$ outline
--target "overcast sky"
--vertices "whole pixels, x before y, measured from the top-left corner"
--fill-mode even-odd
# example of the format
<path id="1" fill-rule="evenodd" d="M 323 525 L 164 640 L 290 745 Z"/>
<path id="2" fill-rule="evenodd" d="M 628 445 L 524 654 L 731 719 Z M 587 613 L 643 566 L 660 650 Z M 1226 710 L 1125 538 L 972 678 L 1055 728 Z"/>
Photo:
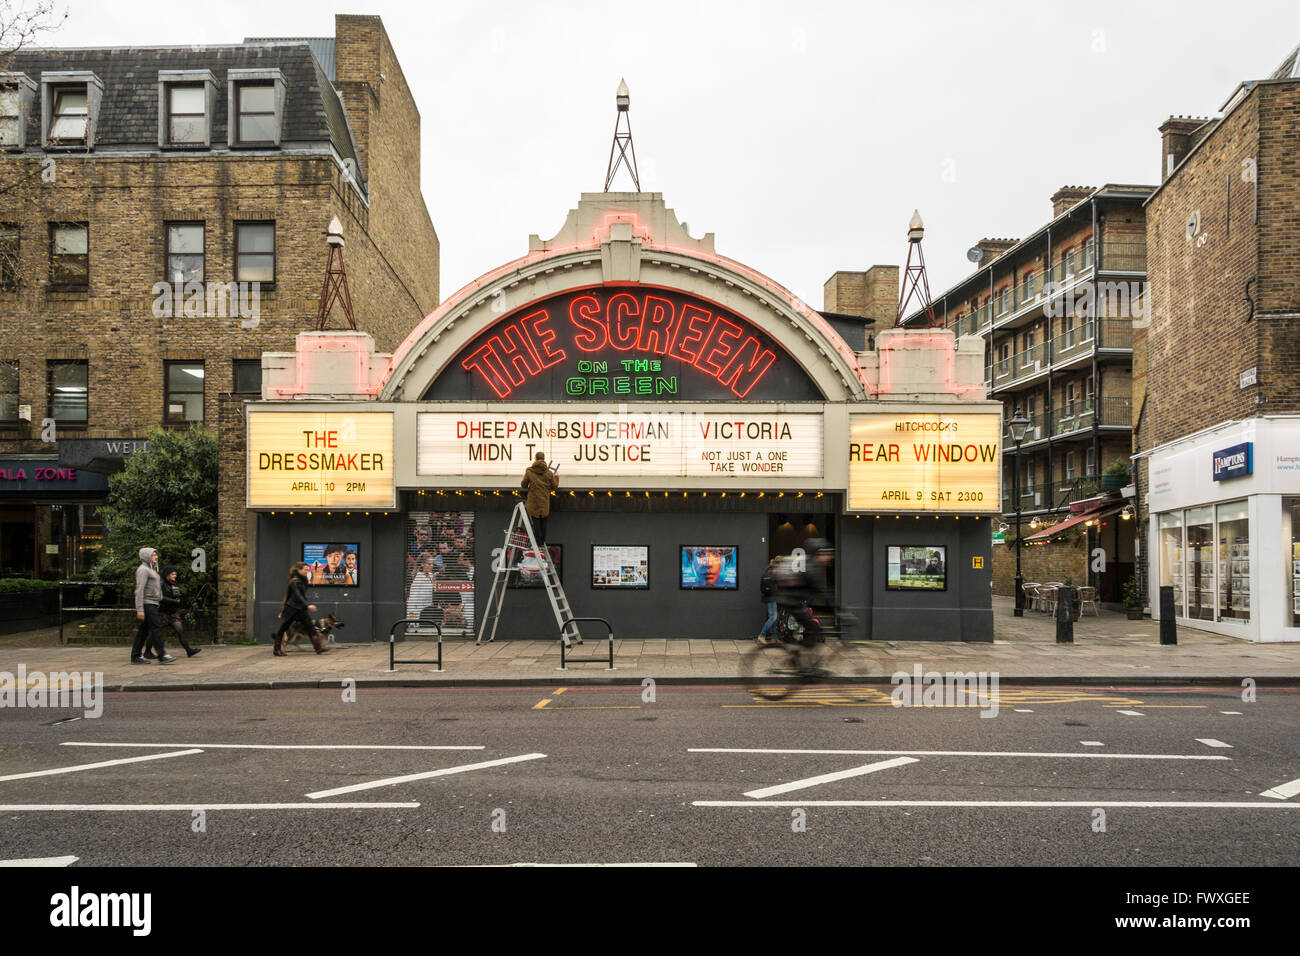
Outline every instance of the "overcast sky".
<path id="1" fill-rule="evenodd" d="M 425 200 L 440 238 L 443 298 L 489 269 L 526 252 L 528 234 L 554 235 L 582 192 L 602 189 L 615 118 L 613 95 L 621 76 L 631 89 L 631 118 L 643 190 L 659 192 L 696 235 L 715 232 L 717 251 L 761 270 L 820 309 L 823 283 L 833 271 L 906 260 L 906 225 L 915 206 L 925 219 L 927 260 L 935 296 L 971 271 L 964 252 L 981 236 L 1023 237 L 1050 219 L 1049 197 L 1061 184 L 1154 183 L 1159 175 L 1158 125 L 1171 114 L 1214 115 L 1240 79 L 1264 77 L 1300 40 L 1300 2 L 1214 2 L 822 2 L 436 2 L 432 3 L 229 0 L 70 0 L 67 24 L 45 41 L 52 46 L 151 45 L 240 42 L 245 36 L 333 36 L 333 13 L 380 13 L 422 114 L 422 181 Z M 632 188 L 622 173 L 614 188 Z"/>

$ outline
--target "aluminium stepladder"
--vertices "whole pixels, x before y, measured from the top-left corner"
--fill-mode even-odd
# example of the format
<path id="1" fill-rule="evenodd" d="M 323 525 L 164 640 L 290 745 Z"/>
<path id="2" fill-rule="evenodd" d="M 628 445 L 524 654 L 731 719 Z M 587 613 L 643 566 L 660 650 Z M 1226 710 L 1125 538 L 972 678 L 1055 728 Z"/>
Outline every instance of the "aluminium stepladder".
<path id="1" fill-rule="evenodd" d="M 544 586 L 551 604 L 564 648 L 571 647 L 573 643 L 583 644 L 579 629 L 548 548 L 539 547 L 524 502 L 518 502 L 506 529 L 504 543 L 484 613 L 479 625 L 476 646 L 494 641 L 510 575 L 522 571 L 515 558 L 530 550 L 536 555 Z"/>

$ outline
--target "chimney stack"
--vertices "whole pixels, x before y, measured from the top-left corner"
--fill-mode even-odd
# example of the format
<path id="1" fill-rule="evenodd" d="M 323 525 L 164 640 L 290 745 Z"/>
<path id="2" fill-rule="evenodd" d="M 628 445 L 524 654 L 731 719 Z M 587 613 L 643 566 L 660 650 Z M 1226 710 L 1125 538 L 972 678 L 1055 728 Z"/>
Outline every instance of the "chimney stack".
<path id="1" fill-rule="evenodd" d="M 1168 178 L 1185 157 L 1204 135 L 1203 129 L 1209 122 L 1207 118 L 1177 116 L 1168 118 L 1159 128 L 1162 137 L 1161 158 L 1161 182 Z"/>
<path id="2" fill-rule="evenodd" d="M 1092 195 L 1095 191 L 1095 187 L 1081 186 L 1063 186 L 1050 197 L 1053 207 L 1053 218 L 1057 217 L 1076 204 Z"/>
<path id="3" fill-rule="evenodd" d="M 977 269 L 988 265 L 1019 242 L 1019 239 L 999 238 L 982 238 L 974 246 L 982 251 L 983 255 L 979 262 L 974 265 Z"/>

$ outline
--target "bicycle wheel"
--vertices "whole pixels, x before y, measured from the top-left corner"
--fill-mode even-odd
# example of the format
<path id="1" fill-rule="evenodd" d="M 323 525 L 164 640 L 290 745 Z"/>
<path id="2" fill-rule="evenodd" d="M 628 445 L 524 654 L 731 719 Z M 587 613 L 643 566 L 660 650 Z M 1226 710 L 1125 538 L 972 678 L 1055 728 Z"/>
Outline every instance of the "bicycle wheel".
<path id="1" fill-rule="evenodd" d="M 742 683 L 748 691 L 764 699 L 773 701 L 785 699 L 802 680 L 799 669 L 801 655 L 799 644 L 784 643 L 767 645 L 758 644 L 741 655 L 739 663 Z"/>
<path id="2" fill-rule="evenodd" d="M 877 692 L 866 684 L 870 678 L 870 669 L 868 657 L 861 648 L 836 636 L 829 636 L 820 647 L 819 666 L 827 673 L 821 678 L 835 687 L 835 696 L 843 698 L 848 702 L 859 703 L 876 698 Z"/>

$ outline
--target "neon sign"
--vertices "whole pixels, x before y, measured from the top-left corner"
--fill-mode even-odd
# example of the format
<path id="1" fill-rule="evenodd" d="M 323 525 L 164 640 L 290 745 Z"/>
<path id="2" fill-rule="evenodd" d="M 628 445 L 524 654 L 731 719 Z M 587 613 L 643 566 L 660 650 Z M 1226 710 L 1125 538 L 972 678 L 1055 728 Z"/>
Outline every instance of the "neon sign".
<path id="1" fill-rule="evenodd" d="M 487 330 L 463 350 L 424 398 L 568 398 L 624 394 L 656 397 L 813 400 L 821 397 L 806 374 L 769 336 L 745 320 L 710 303 L 672 290 L 636 288 L 624 289 L 599 287 L 567 293 L 529 305 Z"/>

